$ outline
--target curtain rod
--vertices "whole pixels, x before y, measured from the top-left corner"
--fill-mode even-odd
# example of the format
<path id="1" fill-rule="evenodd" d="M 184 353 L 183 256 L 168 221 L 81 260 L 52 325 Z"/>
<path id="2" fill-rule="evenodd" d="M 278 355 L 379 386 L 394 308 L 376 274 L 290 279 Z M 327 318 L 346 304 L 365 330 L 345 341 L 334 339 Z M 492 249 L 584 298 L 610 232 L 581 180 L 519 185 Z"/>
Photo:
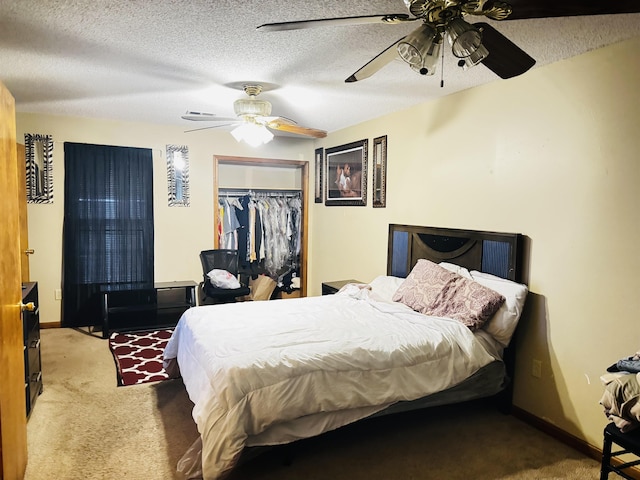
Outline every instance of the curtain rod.
<path id="1" fill-rule="evenodd" d="M 162 157 L 165 157 L 164 150 L 157 148 L 135 146 L 121 145 L 106 145 L 106 144 L 103 146 L 112 146 L 130 148 L 134 148 L 147 149 L 152 150 L 153 153 L 157 153 Z M 84 142 L 72 142 L 68 140 L 53 140 L 53 144 L 56 145 L 62 145 L 65 143 L 86 143 Z M 104 144 L 97 144 L 102 146 Z"/>

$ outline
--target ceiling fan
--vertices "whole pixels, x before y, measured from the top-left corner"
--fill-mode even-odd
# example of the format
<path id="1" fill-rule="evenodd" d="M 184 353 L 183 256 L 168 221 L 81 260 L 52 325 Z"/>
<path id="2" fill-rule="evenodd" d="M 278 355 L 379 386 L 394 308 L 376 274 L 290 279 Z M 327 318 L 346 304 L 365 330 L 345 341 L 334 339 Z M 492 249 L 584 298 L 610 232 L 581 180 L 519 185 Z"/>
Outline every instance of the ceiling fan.
<path id="1" fill-rule="evenodd" d="M 245 84 L 242 88 L 249 98 L 242 98 L 234 101 L 234 108 L 237 118 L 219 117 L 213 114 L 189 111 L 180 118 L 191 121 L 221 122 L 220 124 L 190 131 L 234 125 L 238 126 L 230 133 L 239 141 L 244 141 L 254 146 L 267 143 L 273 139 L 273 134 L 270 130 L 280 131 L 292 134 L 315 138 L 323 138 L 327 136 L 327 131 L 299 126 L 294 121 L 284 117 L 276 116 L 271 116 L 272 104 L 267 101 L 256 98 L 262 91 L 262 85 L 256 84 Z"/>
<path id="2" fill-rule="evenodd" d="M 618 13 L 640 12 L 640 3 L 636 0 L 618 0 L 614 2 L 586 2 L 579 0 L 558 1 L 550 0 L 403 0 L 410 14 L 390 14 L 333 18 L 263 24 L 256 29 L 263 31 L 279 31 L 339 25 L 349 25 L 375 23 L 399 24 L 421 20 L 422 25 L 387 48 L 345 80 L 348 84 L 367 78 L 398 57 L 410 65 L 412 69 L 423 75 L 434 75 L 438 59 L 443 53 L 442 44 L 447 41 L 460 67 L 467 69 L 481 63 L 502 78 L 510 78 L 525 73 L 536 63 L 534 59 L 486 22 L 469 23 L 462 18 L 468 15 L 498 20 Z"/>

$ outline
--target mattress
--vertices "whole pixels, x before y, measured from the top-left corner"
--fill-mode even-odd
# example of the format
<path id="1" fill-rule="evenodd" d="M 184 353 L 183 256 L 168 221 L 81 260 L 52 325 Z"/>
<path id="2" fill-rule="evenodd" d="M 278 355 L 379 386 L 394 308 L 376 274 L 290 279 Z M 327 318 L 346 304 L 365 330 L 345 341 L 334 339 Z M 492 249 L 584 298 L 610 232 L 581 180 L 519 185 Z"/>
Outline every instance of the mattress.
<path id="1" fill-rule="evenodd" d="M 164 352 L 167 366 L 175 358 L 194 408 L 192 413 L 202 439 L 202 474 L 205 479 L 220 479 L 233 468 L 245 446 L 279 444 L 319 434 L 382 411 L 399 402 L 409 402 L 459 385 L 484 367 L 499 360 L 499 349 L 490 348 L 487 336 L 475 334 L 456 320 L 425 316 L 399 303 L 379 301 L 365 289 L 351 288 L 329 296 L 196 307 L 184 312 Z"/>

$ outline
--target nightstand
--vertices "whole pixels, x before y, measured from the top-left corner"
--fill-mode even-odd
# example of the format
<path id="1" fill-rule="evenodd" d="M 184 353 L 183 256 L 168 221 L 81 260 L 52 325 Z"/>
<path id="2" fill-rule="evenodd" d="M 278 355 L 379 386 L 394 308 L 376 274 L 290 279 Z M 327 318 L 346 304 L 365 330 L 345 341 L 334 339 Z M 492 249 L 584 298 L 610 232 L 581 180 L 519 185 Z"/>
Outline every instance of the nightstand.
<path id="1" fill-rule="evenodd" d="M 327 282 L 322 282 L 322 295 L 327 295 L 334 294 L 340 290 L 344 285 L 351 283 L 364 283 L 360 281 L 353 279 L 343 280 Z"/>

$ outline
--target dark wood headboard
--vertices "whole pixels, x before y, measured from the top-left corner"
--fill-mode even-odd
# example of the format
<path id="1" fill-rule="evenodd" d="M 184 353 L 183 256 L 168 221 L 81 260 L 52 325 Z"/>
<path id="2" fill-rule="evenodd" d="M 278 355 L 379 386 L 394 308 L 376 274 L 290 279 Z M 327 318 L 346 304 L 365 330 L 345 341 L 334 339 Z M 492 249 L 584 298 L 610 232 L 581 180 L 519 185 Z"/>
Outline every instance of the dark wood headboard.
<path id="1" fill-rule="evenodd" d="M 449 262 L 473 270 L 477 270 L 521 283 L 527 283 L 524 265 L 525 245 L 525 237 L 520 234 L 490 232 L 431 227 L 389 224 L 387 274 L 405 278 L 419 259 L 424 258 L 436 263 Z M 512 378 L 515 372 L 515 343 L 513 340 L 503 353 L 507 381 L 503 391 L 497 396 L 500 409 L 508 413 L 511 409 L 513 386 Z"/>
<path id="2" fill-rule="evenodd" d="M 524 244 L 522 234 L 502 233 L 420 226 L 389 224 L 387 274 L 405 278 L 419 259 L 427 259 L 436 263 L 449 262 L 462 266 L 470 270 L 477 270 L 521 283 L 525 283 L 522 265 Z"/>

